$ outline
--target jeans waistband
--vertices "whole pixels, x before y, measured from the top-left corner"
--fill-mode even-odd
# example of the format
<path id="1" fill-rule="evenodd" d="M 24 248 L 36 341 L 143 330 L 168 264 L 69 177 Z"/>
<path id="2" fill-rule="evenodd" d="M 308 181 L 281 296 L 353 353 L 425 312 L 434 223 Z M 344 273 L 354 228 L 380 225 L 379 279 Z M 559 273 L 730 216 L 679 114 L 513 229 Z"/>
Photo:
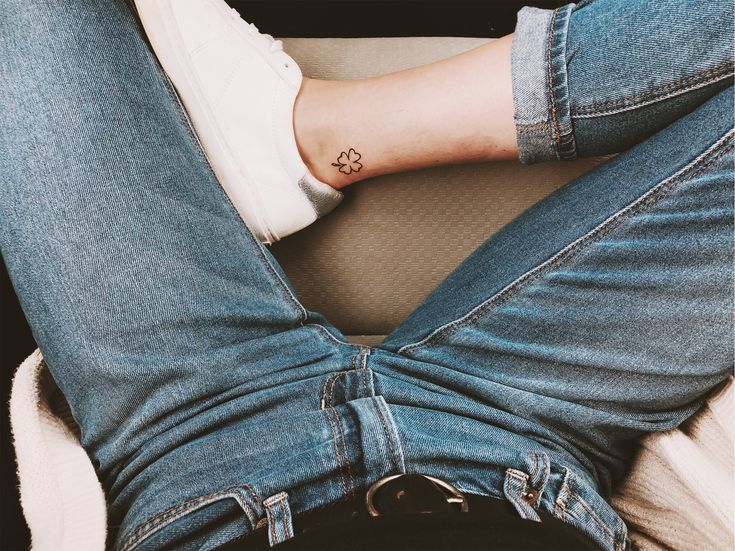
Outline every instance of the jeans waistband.
<path id="1" fill-rule="evenodd" d="M 167 455 L 165 460 L 147 467 L 146 484 L 128 510 L 124 525 L 117 539 L 117 549 L 154 549 L 174 543 L 182 548 L 211 548 L 242 537 L 265 525 L 272 527 L 276 544 L 292 537 L 291 518 L 345 499 L 360 498 L 373 482 L 392 474 L 430 470 L 431 457 L 423 464 L 406 464 L 401 435 L 389 405 L 381 395 L 375 393 L 372 370 L 367 365 L 367 352 L 354 357 L 351 369 L 329 373 L 310 383 L 315 395 L 315 409 L 308 411 L 281 411 L 268 422 L 229 428 L 207 435 L 206 442 L 186 446 Z M 556 464 L 544 450 L 540 449 L 507 454 L 506 465 L 453 465 L 459 479 L 482 477 L 490 495 L 507 499 L 522 518 L 539 523 L 541 510 L 575 527 L 608 551 L 625 550 L 627 540 L 626 525 L 589 482 L 567 466 Z M 463 480 L 445 480 L 461 489 Z M 187 487 L 186 494 L 181 494 L 182 485 Z"/>

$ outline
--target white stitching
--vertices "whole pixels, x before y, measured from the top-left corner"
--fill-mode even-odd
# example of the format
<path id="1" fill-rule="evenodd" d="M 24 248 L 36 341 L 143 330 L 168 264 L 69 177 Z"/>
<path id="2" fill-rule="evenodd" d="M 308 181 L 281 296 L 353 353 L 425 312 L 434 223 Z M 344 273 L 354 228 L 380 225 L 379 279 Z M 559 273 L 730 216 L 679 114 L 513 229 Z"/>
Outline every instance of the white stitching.
<path id="1" fill-rule="evenodd" d="M 611 115 L 633 110 L 657 103 L 664 100 L 684 94 L 688 92 L 696 90 L 725 79 L 729 78 L 733 75 L 729 73 L 727 75 L 715 77 L 687 88 L 676 90 L 664 95 L 649 100 L 615 109 L 603 110 L 590 113 L 578 113 L 572 112 L 571 115 L 573 118 L 580 119 L 592 118 Z"/>
<path id="2" fill-rule="evenodd" d="M 493 302 L 510 291 L 524 281 L 530 278 L 544 268 L 552 264 L 569 252 L 577 248 L 592 236 L 596 235 L 607 226 L 634 208 L 656 192 L 662 187 L 668 183 L 675 180 L 701 162 L 724 143 L 731 138 L 735 130 L 730 130 L 700 155 L 674 174 L 663 180 L 633 201 L 609 217 L 597 226 L 560 250 L 545 261 L 526 272 L 507 285 L 494 295 L 481 303 L 464 315 L 437 328 L 422 340 L 405 345 L 396 352 L 400 354 L 419 347 L 430 342 L 439 335 L 446 333 L 482 311 Z"/>

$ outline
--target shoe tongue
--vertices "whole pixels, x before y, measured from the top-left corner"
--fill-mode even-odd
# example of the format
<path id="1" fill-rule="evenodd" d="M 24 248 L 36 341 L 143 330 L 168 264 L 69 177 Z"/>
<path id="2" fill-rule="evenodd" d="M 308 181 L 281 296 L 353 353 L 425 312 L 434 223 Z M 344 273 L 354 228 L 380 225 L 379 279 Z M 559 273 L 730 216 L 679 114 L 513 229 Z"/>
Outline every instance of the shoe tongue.
<path id="1" fill-rule="evenodd" d="M 315 177 L 307 170 L 298 183 L 299 187 L 310 202 L 316 213 L 317 217 L 321 217 L 332 211 L 342 200 L 344 196 L 341 192 L 322 182 Z"/>

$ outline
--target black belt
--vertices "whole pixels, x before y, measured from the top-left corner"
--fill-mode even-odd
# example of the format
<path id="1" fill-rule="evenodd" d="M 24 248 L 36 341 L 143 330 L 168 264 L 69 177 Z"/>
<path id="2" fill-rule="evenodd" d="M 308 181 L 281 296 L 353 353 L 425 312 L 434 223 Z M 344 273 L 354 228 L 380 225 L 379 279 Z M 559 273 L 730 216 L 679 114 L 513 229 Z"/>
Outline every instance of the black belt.
<path id="1" fill-rule="evenodd" d="M 541 523 L 522 519 L 508 500 L 461 493 L 450 485 L 438 479 L 417 474 L 406 474 L 383 478 L 374 484 L 362 498 L 341 501 L 293 517 L 294 538 L 275 546 L 278 551 L 296 550 L 343 551 L 352 550 L 371 551 L 446 550 L 459 551 L 475 549 L 492 550 L 600 550 L 598 546 L 575 528 L 547 513 L 540 511 Z M 244 538 L 227 545 L 224 550 L 269 550 L 267 526 L 261 526 Z"/>

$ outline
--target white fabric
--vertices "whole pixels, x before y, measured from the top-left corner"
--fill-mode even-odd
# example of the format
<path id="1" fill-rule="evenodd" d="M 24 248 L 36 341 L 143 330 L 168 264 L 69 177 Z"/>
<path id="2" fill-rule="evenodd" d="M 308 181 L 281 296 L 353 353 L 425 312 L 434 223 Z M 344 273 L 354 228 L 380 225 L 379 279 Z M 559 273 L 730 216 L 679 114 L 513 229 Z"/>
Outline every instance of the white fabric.
<path id="1" fill-rule="evenodd" d="M 317 219 L 317 213 L 298 184 L 308 171 L 298 151 L 293 128 L 293 108 L 302 80 L 302 74 L 297 63 L 282 50 L 281 42 L 259 33 L 255 27 L 247 23 L 222 0 L 136 0 L 137 9 L 156 56 L 176 88 L 218 179 L 246 224 L 262 242 L 272 243 L 307 226 Z"/>
<path id="2" fill-rule="evenodd" d="M 62 407 L 52 408 L 53 387 L 40 351 L 36 351 L 19 366 L 14 378 L 10 403 L 11 426 L 14 440 L 23 512 L 31 532 L 32 549 L 36 551 L 95 551 L 104 549 L 106 534 L 106 511 L 104 494 L 93 467 L 76 434 L 72 419 L 63 420 Z"/>
<path id="3" fill-rule="evenodd" d="M 626 480 L 612 501 L 629 525 L 632 539 L 644 550 L 664 550 L 689 551 L 693 549 L 729 551 L 733 549 L 733 379 L 709 399 L 706 406 L 680 429 L 649 436 L 643 440 L 642 450 Z M 18 369 L 13 384 L 11 400 L 11 422 L 17 458 L 22 507 L 31 531 L 33 551 L 96 551 L 104 549 L 106 530 L 106 511 L 103 492 L 90 460 L 81 446 L 74 423 L 59 391 L 53 384 L 39 351 L 35 351 Z"/>
<path id="4" fill-rule="evenodd" d="M 734 430 L 733 387 L 732 378 L 727 384 L 710 396 L 704 408 L 676 430 L 650 435 L 644 439 L 641 453 L 613 500 L 612 504 L 623 517 L 631 530 L 638 534 L 637 542 L 642 550 L 674 549 L 679 550 L 733 550 L 735 546 L 735 531 L 733 434 Z"/>

